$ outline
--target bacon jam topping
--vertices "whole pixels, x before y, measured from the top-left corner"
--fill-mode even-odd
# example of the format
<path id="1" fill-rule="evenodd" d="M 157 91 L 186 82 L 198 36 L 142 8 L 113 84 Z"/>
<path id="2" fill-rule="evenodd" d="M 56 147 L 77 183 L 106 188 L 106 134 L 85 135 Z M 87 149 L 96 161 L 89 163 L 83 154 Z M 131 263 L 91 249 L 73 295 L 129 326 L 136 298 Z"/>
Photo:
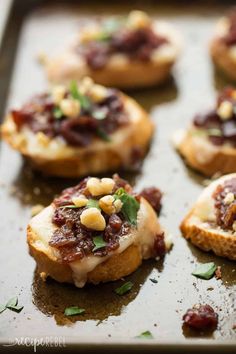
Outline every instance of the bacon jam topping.
<path id="1" fill-rule="evenodd" d="M 183 317 L 184 324 L 189 327 L 196 330 L 201 331 L 213 331 L 217 328 L 218 322 L 218 315 L 210 305 L 206 305 L 196 304 L 192 309 L 188 309 L 186 313 Z"/>
<path id="2" fill-rule="evenodd" d="M 92 80 L 88 77 L 83 79 L 79 85 L 75 82 L 72 82 L 68 90 L 63 86 L 56 86 L 49 95 L 48 93 L 35 96 L 19 110 L 13 110 L 11 113 L 18 130 L 27 127 L 40 138 L 39 142 L 43 141 L 44 142 L 51 138 L 60 137 L 69 145 L 81 147 L 89 145 L 95 137 L 108 141 L 110 140 L 110 134 L 120 127 L 126 125 L 129 121 L 120 92 L 114 89 L 108 89 L 100 85 L 94 84 Z"/>
<path id="3" fill-rule="evenodd" d="M 199 114 L 195 116 L 193 124 L 196 129 L 196 133 L 202 134 L 206 134 L 211 142 L 215 145 L 221 145 L 225 143 L 232 145 L 234 148 L 236 145 L 236 90 L 232 88 L 225 88 L 221 93 L 218 98 L 216 108 L 204 114 Z"/>
<path id="4" fill-rule="evenodd" d="M 234 45 L 236 45 L 236 6 L 229 11 L 229 12 L 227 16 L 228 26 L 228 30 L 227 32 L 221 39 L 226 46 L 230 47 Z"/>
<path id="5" fill-rule="evenodd" d="M 103 21 L 99 27 L 93 27 L 95 29 L 85 28 L 81 35 L 81 42 L 76 50 L 85 57 L 87 64 L 94 69 L 100 69 L 105 66 L 111 55 L 116 54 L 125 54 L 128 58 L 143 61 L 149 61 L 154 50 L 158 49 L 161 45 L 168 43 L 167 38 L 157 34 L 153 31 L 151 20 L 146 13 L 139 11 L 132 11 L 129 15 L 127 19 L 121 18 L 115 18 Z"/>
<path id="6" fill-rule="evenodd" d="M 60 197 L 56 198 L 53 203 L 55 208 L 52 217 L 52 221 L 56 228 L 49 242 L 50 246 L 55 247 L 60 253 L 63 262 L 71 262 L 85 257 L 91 254 L 102 257 L 118 248 L 120 239 L 129 233 L 131 229 L 137 227 L 137 216 L 140 206 L 140 201 L 141 195 L 135 195 L 131 186 L 117 175 L 112 178 L 87 178 L 80 182 L 77 186 L 64 190 Z M 164 234 L 156 235 L 156 241 L 154 245 L 154 250 L 155 256 L 161 256 L 165 253 Z"/>
<path id="7" fill-rule="evenodd" d="M 217 225 L 226 230 L 230 230 L 236 233 L 236 178 L 231 178 L 233 179 L 226 180 L 222 185 L 218 185 L 212 197 L 215 199 L 215 207 L 216 219 Z"/>

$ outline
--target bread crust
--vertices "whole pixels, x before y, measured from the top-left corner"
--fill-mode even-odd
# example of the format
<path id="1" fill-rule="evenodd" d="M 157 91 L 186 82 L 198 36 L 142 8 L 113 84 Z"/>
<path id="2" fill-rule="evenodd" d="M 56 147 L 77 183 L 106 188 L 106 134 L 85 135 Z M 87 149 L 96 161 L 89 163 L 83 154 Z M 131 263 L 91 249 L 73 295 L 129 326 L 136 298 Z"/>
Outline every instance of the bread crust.
<path id="1" fill-rule="evenodd" d="M 217 67 L 230 79 L 235 81 L 236 79 L 236 59 L 233 58 L 229 47 L 226 46 L 220 39 L 216 37 L 212 41 L 210 45 L 210 53 L 213 61 L 216 66 Z"/>
<path id="2" fill-rule="evenodd" d="M 160 48 L 160 55 L 151 57 L 150 61 L 143 62 L 138 60 L 132 60 L 128 57 L 120 54 L 112 56 L 104 68 L 95 70 L 86 64 L 85 60 L 81 55 L 77 54 L 73 46 L 60 55 L 47 61 L 46 70 L 48 80 L 54 83 L 69 83 L 72 79 L 79 80 L 85 76 L 90 76 L 95 82 L 105 86 L 111 86 L 126 89 L 151 86 L 160 84 L 167 80 L 170 75 L 172 67 L 178 57 L 181 45 L 181 41 L 178 34 L 169 24 L 159 21 L 153 21 L 153 30 L 162 35 L 166 35 L 170 42 L 167 49 L 164 48 L 164 55 L 162 51 L 164 46 Z M 75 45 L 81 40 L 78 38 Z"/>
<path id="3" fill-rule="evenodd" d="M 207 219 L 210 213 L 214 212 L 213 206 L 208 210 L 208 214 L 203 221 L 199 216 L 199 210 L 203 209 L 203 205 L 206 205 L 211 197 L 214 188 L 227 178 L 236 177 L 236 174 L 231 174 L 215 181 L 209 186 L 205 189 L 198 200 L 182 222 L 180 226 L 181 231 L 183 235 L 186 239 L 191 241 L 194 245 L 205 251 L 212 251 L 219 256 L 228 258 L 232 260 L 236 260 L 236 235 L 222 230 L 217 226 L 214 228 L 207 223 Z"/>
<path id="4" fill-rule="evenodd" d="M 223 145 L 224 146 L 215 146 L 205 137 L 198 136 L 194 136 L 190 131 L 185 132 L 181 132 L 182 136 L 181 138 L 175 145 L 177 149 L 184 158 L 189 166 L 199 171 L 205 175 L 210 177 L 217 173 L 226 174 L 236 172 L 236 149 L 232 147 Z"/>
<path id="5" fill-rule="evenodd" d="M 15 149 L 19 151 L 32 165 L 36 169 L 41 170 L 44 174 L 65 177 L 77 177 L 109 171 L 115 171 L 122 167 L 128 169 L 132 167 L 133 153 L 134 149 L 138 148 L 141 159 L 147 151 L 149 143 L 153 133 L 153 124 L 150 120 L 148 115 L 138 103 L 126 95 L 123 95 L 124 103 L 128 110 L 128 114 L 130 118 L 128 125 L 117 129 L 111 136 L 111 142 L 107 142 L 97 139 L 87 147 L 81 148 L 74 148 L 66 145 L 65 148 L 60 146 L 60 152 L 54 148 L 51 149 L 33 144 L 34 150 L 30 144 L 29 137 L 23 133 L 17 131 L 17 129 L 12 119 L 11 115 L 7 116 L 1 130 L 3 138 Z M 35 134 L 32 138 L 36 140 Z M 52 151 L 54 155 L 50 155 Z"/>
<path id="6" fill-rule="evenodd" d="M 122 252 L 116 251 L 108 256 L 91 271 L 87 273 L 86 280 L 85 282 L 96 284 L 103 282 L 114 281 L 130 274 L 138 268 L 142 262 L 142 259 L 153 257 L 153 245 L 155 236 L 162 231 L 157 218 L 156 214 L 148 202 L 143 198 L 141 198 L 141 208 L 138 215 L 138 229 L 131 229 L 129 236 L 130 238 L 136 231 L 142 236 L 146 232 L 152 245 L 151 249 L 146 248 L 151 246 L 146 242 L 144 246 L 136 242 L 133 242 L 125 248 Z M 35 260 L 37 264 L 37 270 L 44 280 L 49 276 L 59 282 L 76 283 L 76 278 L 73 274 L 73 267 L 71 267 L 69 263 L 63 263 L 60 258 L 52 249 L 48 244 L 48 242 L 42 241 L 39 231 L 36 231 L 30 222 L 27 228 L 27 240 L 29 247 L 30 254 Z M 47 220 L 44 215 L 43 219 L 43 223 L 47 225 Z M 48 220 L 51 220 L 50 216 L 46 213 Z M 166 247 L 170 247 L 167 242 Z"/>

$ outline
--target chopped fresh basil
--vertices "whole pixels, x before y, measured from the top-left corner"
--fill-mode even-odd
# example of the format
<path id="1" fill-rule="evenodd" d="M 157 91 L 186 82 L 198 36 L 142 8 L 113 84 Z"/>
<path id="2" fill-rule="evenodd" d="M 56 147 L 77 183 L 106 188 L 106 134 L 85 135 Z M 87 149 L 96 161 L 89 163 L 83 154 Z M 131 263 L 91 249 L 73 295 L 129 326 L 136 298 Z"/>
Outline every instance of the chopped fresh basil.
<path id="1" fill-rule="evenodd" d="M 150 281 L 156 284 L 157 283 L 159 282 L 154 278 L 150 278 Z"/>
<path id="2" fill-rule="evenodd" d="M 97 129 L 96 131 L 98 136 L 103 140 L 107 142 L 110 142 L 111 140 L 111 139 L 107 133 L 102 129 L 101 128 L 97 128 Z"/>
<path id="3" fill-rule="evenodd" d="M 192 275 L 193 275 L 200 278 L 208 280 L 213 277 L 214 274 L 217 267 L 216 266 L 213 262 L 209 262 L 211 263 L 207 263 L 199 265 L 198 265 L 192 273 Z"/>
<path id="4" fill-rule="evenodd" d="M 219 137 L 222 136 L 222 133 L 220 129 L 214 128 L 209 129 L 207 131 L 208 135 L 213 136 Z"/>
<path id="5" fill-rule="evenodd" d="M 93 242 L 95 246 L 94 247 L 92 250 L 93 252 L 97 250 L 106 246 L 108 244 L 104 241 L 103 236 L 99 235 L 101 236 L 97 236 L 93 237 Z"/>
<path id="6" fill-rule="evenodd" d="M 63 113 L 59 107 L 55 107 L 53 111 L 53 114 L 54 118 L 59 119 L 61 119 L 63 115 Z"/>
<path id="7" fill-rule="evenodd" d="M 106 112 L 103 110 L 96 110 L 92 112 L 92 116 L 96 119 L 98 120 L 102 120 L 106 118 Z"/>
<path id="8" fill-rule="evenodd" d="M 4 311 L 6 310 L 6 305 L 4 305 L 0 304 L 0 314 Z"/>
<path id="9" fill-rule="evenodd" d="M 130 291 L 133 286 L 133 283 L 129 281 L 129 282 L 124 283 L 123 285 L 116 289 L 115 288 L 115 293 L 119 295 L 123 295 Z"/>
<path id="10" fill-rule="evenodd" d="M 135 199 L 135 197 L 127 193 L 126 192 L 123 188 L 119 188 L 116 192 L 114 196 L 116 199 L 120 199 L 123 205 L 122 206 L 121 211 L 125 217 L 127 221 L 131 223 L 133 225 L 137 225 L 137 214 L 140 207 L 140 206 L 139 202 Z"/>
<path id="11" fill-rule="evenodd" d="M 81 108 L 82 108 L 86 110 L 90 109 L 91 105 L 91 103 L 88 97 L 82 94 L 81 93 L 78 88 L 78 85 L 76 81 L 72 81 L 70 85 L 70 92 L 72 97 L 80 102 Z"/>
<path id="12" fill-rule="evenodd" d="M 104 31 L 107 32 L 112 33 L 116 31 L 120 28 L 121 24 L 121 20 L 116 18 L 108 18 L 110 19 L 106 19 L 103 23 L 102 26 Z"/>
<path id="13" fill-rule="evenodd" d="M 81 314 L 85 312 L 85 309 L 80 308 L 76 306 L 72 306 L 74 307 L 69 307 L 65 309 L 64 314 L 67 316 L 72 316 Z"/>
<path id="14" fill-rule="evenodd" d="M 86 206 L 87 208 L 91 208 L 93 207 L 99 209 L 100 209 L 99 205 L 99 201 L 95 199 L 89 199 Z"/>
<path id="15" fill-rule="evenodd" d="M 153 339 L 154 338 L 151 332 L 149 331 L 144 331 L 146 332 L 143 332 L 139 335 L 135 338 L 148 339 Z"/>
<path id="16" fill-rule="evenodd" d="M 18 303 L 18 298 L 16 297 L 14 297 L 10 299 L 7 303 L 5 307 L 6 308 L 10 309 L 11 310 L 16 312 L 20 312 L 24 307 L 25 306 L 19 306 Z"/>
<path id="17" fill-rule="evenodd" d="M 6 306 L 8 308 L 9 307 L 16 306 L 18 303 L 18 298 L 16 297 L 11 298 L 7 303 Z"/>
<path id="18" fill-rule="evenodd" d="M 70 208 L 74 209 L 75 207 L 75 209 L 79 207 L 73 204 L 72 205 L 68 205 L 60 206 L 60 208 Z"/>

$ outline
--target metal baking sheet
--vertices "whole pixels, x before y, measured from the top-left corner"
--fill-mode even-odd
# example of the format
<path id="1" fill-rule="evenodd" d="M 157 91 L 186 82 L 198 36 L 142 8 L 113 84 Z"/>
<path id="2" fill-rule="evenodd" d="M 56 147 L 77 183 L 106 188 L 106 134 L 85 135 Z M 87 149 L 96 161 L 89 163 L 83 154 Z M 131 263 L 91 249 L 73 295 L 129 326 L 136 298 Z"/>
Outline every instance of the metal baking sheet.
<path id="1" fill-rule="evenodd" d="M 42 344 L 49 340 L 48 350 L 58 350 L 55 343 L 60 342 L 64 349 L 95 351 L 150 351 L 188 353 L 201 350 L 216 352 L 233 352 L 236 346 L 236 331 L 232 328 L 236 321 L 236 263 L 200 251 L 182 238 L 178 228 L 182 219 L 203 188 L 206 181 L 203 177 L 188 169 L 171 145 L 171 137 L 174 131 L 188 124 L 195 112 L 213 105 L 216 92 L 227 83 L 214 71 L 208 55 L 208 43 L 218 17 L 226 10 L 227 6 L 203 2 L 197 6 L 180 2 L 176 5 L 161 5 L 153 1 L 112 4 L 105 2 L 81 2 L 77 4 L 68 2 L 14 1 L 4 37 L 1 55 L 1 110 L 20 104 L 31 95 L 48 87 L 43 71 L 36 61 L 37 54 L 42 51 L 53 55 L 67 44 L 85 17 L 89 17 L 103 13 L 105 15 L 125 13 L 133 8 L 141 8 L 173 23 L 183 36 L 183 53 L 175 69 L 173 78 L 163 87 L 128 92 L 149 111 L 156 128 L 151 148 L 139 173 L 120 174 L 140 189 L 144 186 L 154 185 L 160 187 L 164 194 L 161 222 L 173 236 L 174 246 L 162 262 L 146 261 L 135 273 L 128 277 L 135 285 L 128 295 L 119 298 L 113 291 L 123 281 L 96 286 L 87 286 L 83 289 L 50 281 L 43 283 L 36 274 L 34 260 L 29 256 L 26 241 L 26 227 L 29 220 L 31 207 L 36 204 L 48 205 L 55 194 L 65 187 L 76 184 L 79 180 L 69 180 L 46 178 L 30 170 L 18 154 L 1 142 L 0 157 L 1 246 L 0 251 L 0 303 L 4 303 L 10 298 L 17 295 L 24 308 L 20 314 L 5 310 L 0 316 L 0 351 L 26 349 L 27 344 L 42 340 Z M 188 308 L 198 302 L 211 304 L 219 314 L 219 328 L 210 336 L 198 338 L 182 330 L 182 316 Z M 197 263 L 213 261 L 222 268 L 222 279 L 205 281 L 192 277 L 191 272 Z M 86 314 L 73 318 L 64 318 L 63 313 L 65 307 L 76 305 L 86 309 Z M 134 337 L 147 330 L 151 331 L 155 339 L 141 340 Z M 155 285 L 149 278 L 155 278 L 159 281 Z M 36 351 L 44 350 L 43 346 L 39 344 Z M 4 106 L 6 96 L 8 100 Z"/>

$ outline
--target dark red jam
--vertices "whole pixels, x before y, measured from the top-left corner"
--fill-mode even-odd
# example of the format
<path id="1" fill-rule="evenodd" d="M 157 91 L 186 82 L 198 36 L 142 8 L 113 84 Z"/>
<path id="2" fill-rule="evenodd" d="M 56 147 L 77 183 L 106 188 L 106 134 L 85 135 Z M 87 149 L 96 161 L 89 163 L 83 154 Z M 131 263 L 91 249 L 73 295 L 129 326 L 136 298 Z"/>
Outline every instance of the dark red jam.
<path id="1" fill-rule="evenodd" d="M 229 29 L 226 35 L 222 37 L 222 41 L 228 46 L 231 46 L 236 45 L 236 6 L 229 11 L 227 18 L 229 22 Z"/>
<path id="2" fill-rule="evenodd" d="M 218 97 L 216 108 L 206 113 L 201 114 L 197 114 L 194 119 L 193 123 L 196 128 L 203 129 L 207 132 L 210 141 L 215 145 L 221 145 L 225 143 L 228 143 L 236 147 L 236 107 L 235 90 L 229 87 L 223 90 Z M 230 118 L 226 120 L 222 119 L 217 112 L 220 104 L 225 101 L 231 102 L 233 106 L 233 110 L 232 114 Z M 232 95 L 234 91 L 234 96 Z"/>
<path id="3" fill-rule="evenodd" d="M 126 55 L 128 58 L 137 60 L 142 61 L 149 61 L 153 50 L 157 49 L 162 45 L 168 42 L 167 38 L 158 35 L 150 28 L 142 28 L 134 30 L 124 28 L 120 28 L 119 30 L 112 33 L 104 40 L 96 40 L 89 42 L 84 45 L 82 44 L 77 48 L 78 52 L 82 54 L 85 58 L 88 65 L 94 69 L 100 69 L 104 67 L 112 54 L 116 54 L 118 53 Z"/>
<path id="4" fill-rule="evenodd" d="M 120 238 L 128 234 L 133 226 L 127 219 L 122 210 L 116 213 L 109 215 L 101 210 L 101 212 L 106 222 L 106 226 L 103 232 L 89 229 L 82 224 L 80 219 L 81 213 L 88 207 L 73 208 L 72 198 L 82 194 L 89 199 L 97 200 L 101 198 L 101 196 L 95 197 L 91 195 L 87 187 L 87 183 L 88 177 L 80 182 L 77 186 L 69 188 L 63 191 L 61 195 L 53 201 L 55 207 L 52 218 L 52 222 L 57 227 L 52 236 L 49 242 L 50 246 L 55 247 L 60 253 L 62 261 L 66 263 L 80 259 L 91 254 L 102 257 L 115 250 L 119 247 L 119 242 Z M 123 188 L 127 194 L 131 195 L 138 201 L 141 196 L 134 194 L 132 188 L 127 181 L 121 179 L 118 175 L 114 175 L 113 178 L 115 185 L 112 194 L 116 192 L 118 189 Z M 164 234 L 156 235 L 156 238 L 154 244 L 154 256 L 163 256 L 166 251 L 164 240 Z M 105 245 L 96 250 L 95 249 L 94 237 L 101 237 Z"/>
<path id="5" fill-rule="evenodd" d="M 218 322 L 218 314 L 216 313 L 215 312 L 211 306 L 198 304 L 199 305 L 195 305 L 192 309 L 188 309 L 186 313 L 183 317 L 184 324 L 189 327 L 196 330 L 201 331 L 213 331 L 217 328 Z"/>
<path id="6" fill-rule="evenodd" d="M 161 204 L 162 194 L 160 190 L 158 188 L 154 187 L 147 187 L 142 190 L 139 195 L 140 195 L 146 199 L 151 205 L 155 211 L 159 214 L 161 209 Z"/>
<path id="7" fill-rule="evenodd" d="M 231 178 L 233 179 L 226 180 L 223 184 L 218 186 L 215 191 L 213 195 L 213 197 L 215 200 L 215 205 L 216 221 L 217 225 L 226 230 L 228 230 L 232 229 L 232 224 L 233 226 L 234 221 L 236 221 L 236 200 L 232 200 L 234 201 L 228 203 L 225 199 L 228 193 L 233 193 L 236 198 L 236 178 Z"/>
<path id="8" fill-rule="evenodd" d="M 11 112 L 15 123 L 20 130 L 25 125 L 35 133 L 42 132 L 50 138 L 61 136 L 69 145 L 76 146 L 87 146 L 92 142 L 93 138 L 98 137 L 105 140 L 109 140 L 109 134 L 113 133 L 118 128 L 127 124 L 128 122 L 128 117 L 121 96 L 118 91 L 111 89 L 108 91 L 108 95 L 103 101 L 96 103 L 89 101 L 88 107 L 82 108 L 78 116 L 74 118 L 69 118 L 62 115 L 58 119 L 55 115 L 55 111 L 58 107 L 54 104 L 50 94 L 43 94 L 35 96 L 19 110 L 14 110 Z"/>

